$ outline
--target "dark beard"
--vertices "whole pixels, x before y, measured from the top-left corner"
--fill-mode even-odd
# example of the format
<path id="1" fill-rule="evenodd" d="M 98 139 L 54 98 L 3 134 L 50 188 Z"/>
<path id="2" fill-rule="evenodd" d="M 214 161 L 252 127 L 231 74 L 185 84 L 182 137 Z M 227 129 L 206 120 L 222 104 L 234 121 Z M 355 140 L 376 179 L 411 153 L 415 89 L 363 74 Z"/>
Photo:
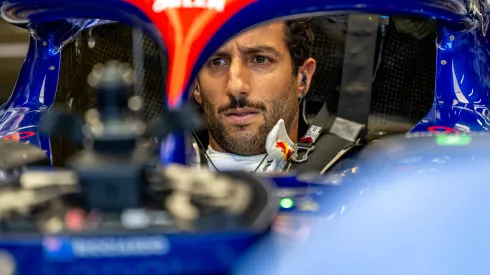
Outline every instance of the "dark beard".
<path id="1" fill-rule="evenodd" d="M 227 152 L 242 155 L 255 155 L 265 153 L 266 140 L 269 133 L 279 120 L 283 119 L 285 123 L 286 129 L 290 128 L 293 122 L 299 107 L 297 103 L 296 95 L 293 89 L 294 85 L 291 85 L 288 91 L 281 96 L 267 102 L 269 109 L 267 109 L 266 104 L 259 102 L 251 102 L 245 97 L 240 97 L 236 98 L 230 97 L 230 103 L 218 108 L 207 99 L 201 91 L 202 103 L 204 111 L 204 115 L 208 130 L 210 134 L 221 147 Z M 228 110 L 245 107 L 254 108 L 262 111 L 264 122 L 259 128 L 256 134 L 231 135 L 226 132 L 222 119 L 222 113 Z"/>

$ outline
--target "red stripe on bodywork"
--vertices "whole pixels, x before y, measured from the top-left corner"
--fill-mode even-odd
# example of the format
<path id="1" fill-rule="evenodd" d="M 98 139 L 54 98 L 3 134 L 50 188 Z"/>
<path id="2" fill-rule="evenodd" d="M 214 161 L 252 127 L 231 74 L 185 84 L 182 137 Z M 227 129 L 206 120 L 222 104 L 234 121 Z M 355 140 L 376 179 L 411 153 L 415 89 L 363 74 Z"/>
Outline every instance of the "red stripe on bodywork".
<path id="1" fill-rule="evenodd" d="M 213 9 L 199 8 L 171 8 L 158 13 L 153 11 L 153 5 L 156 0 L 125 0 L 144 12 L 156 27 L 167 47 L 169 60 L 169 68 L 167 78 L 167 97 L 169 101 L 169 106 L 174 107 L 178 104 L 181 97 L 188 82 L 192 71 L 198 59 L 204 48 L 221 26 L 242 9 L 257 0 L 227 0 L 223 11 L 219 12 Z"/>

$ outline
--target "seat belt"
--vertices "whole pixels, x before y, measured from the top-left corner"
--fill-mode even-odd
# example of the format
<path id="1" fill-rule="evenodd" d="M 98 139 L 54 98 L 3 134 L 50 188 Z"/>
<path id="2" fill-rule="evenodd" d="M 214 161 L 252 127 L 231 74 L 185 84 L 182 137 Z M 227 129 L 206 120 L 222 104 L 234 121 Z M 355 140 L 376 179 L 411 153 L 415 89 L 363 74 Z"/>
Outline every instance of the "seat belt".
<path id="1" fill-rule="evenodd" d="M 340 96 L 338 106 L 338 112 L 336 117 L 331 116 L 325 103 L 306 133 L 297 144 L 296 153 L 292 158 L 292 170 L 299 172 L 319 172 L 323 174 L 347 153 L 361 145 L 367 129 L 370 108 L 377 40 L 379 25 L 379 15 L 360 14 L 362 15 L 350 15 L 348 22 Z"/>

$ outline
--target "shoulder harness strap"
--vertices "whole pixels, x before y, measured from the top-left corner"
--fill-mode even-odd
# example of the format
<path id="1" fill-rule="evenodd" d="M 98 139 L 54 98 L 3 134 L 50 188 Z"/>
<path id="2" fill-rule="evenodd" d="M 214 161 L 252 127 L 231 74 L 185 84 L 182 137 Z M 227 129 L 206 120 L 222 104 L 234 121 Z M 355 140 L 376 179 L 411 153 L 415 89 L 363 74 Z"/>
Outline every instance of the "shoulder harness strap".
<path id="1" fill-rule="evenodd" d="M 319 172 L 323 174 L 347 153 L 361 144 L 366 133 L 370 109 L 371 96 L 373 79 L 374 63 L 376 51 L 379 22 L 379 16 L 375 15 L 362 14 L 349 16 L 340 97 L 338 107 L 338 113 L 336 117 L 330 116 L 326 103 L 315 118 L 312 124 L 305 135 L 297 144 L 297 153 L 292 159 L 292 169 L 299 172 Z"/>

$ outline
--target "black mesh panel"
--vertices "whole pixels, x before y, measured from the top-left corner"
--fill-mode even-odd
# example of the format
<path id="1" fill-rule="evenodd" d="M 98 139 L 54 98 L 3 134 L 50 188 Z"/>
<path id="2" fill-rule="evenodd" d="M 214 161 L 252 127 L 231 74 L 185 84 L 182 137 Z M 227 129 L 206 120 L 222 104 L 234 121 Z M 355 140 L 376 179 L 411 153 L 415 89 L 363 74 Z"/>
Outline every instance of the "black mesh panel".
<path id="1" fill-rule="evenodd" d="M 432 104 L 435 85 L 436 52 L 435 41 L 435 26 L 432 32 L 428 32 L 428 28 L 433 27 L 432 21 L 404 21 L 403 25 L 392 24 L 387 27 L 387 33 L 382 56 L 382 61 L 373 87 L 372 108 L 372 112 L 386 115 L 410 118 L 418 121 L 427 113 Z M 424 37 L 414 37 L 423 33 Z"/>

